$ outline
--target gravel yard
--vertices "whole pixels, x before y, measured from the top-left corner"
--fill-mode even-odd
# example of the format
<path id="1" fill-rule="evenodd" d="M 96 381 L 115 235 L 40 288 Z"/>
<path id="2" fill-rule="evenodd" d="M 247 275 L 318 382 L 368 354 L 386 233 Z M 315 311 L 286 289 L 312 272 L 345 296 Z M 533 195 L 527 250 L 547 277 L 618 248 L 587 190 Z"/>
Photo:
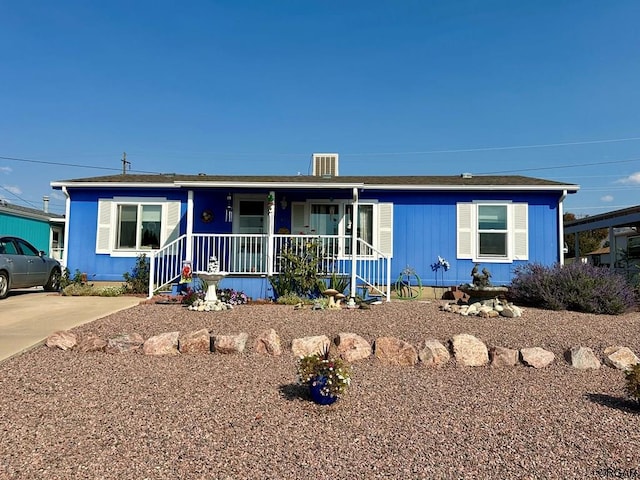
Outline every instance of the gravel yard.
<path id="1" fill-rule="evenodd" d="M 249 333 L 246 352 L 240 355 L 211 354 L 152 357 L 139 354 L 84 353 L 38 348 L 0 364 L 0 479 L 208 479 L 503 478 L 640 478 L 640 409 L 625 397 L 623 373 L 605 366 L 595 371 L 577 371 L 562 358 L 565 351 L 574 346 L 590 346 L 599 357 L 606 346 L 624 344 L 640 355 L 640 312 L 619 316 L 600 316 L 526 308 L 521 318 L 482 319 L 438 311 L 438 302 L 391 302 L 366 310 L 314 311 L 274 305 L 245 305 L 226 312 L 189 312 L 179 305 L 140 305 L 74 329 L 79 336 L 92 332 L 106 338 L 121 333 L 139 333 L 145 338 L 167 331 L 191 332 L 205 327 L 215 334 Z M 518 348 L 539 346 L 556 353 L 556 362 L 540 371 L 529 367 L 456 367 L 454 360 L 441 368 L 387 366 L 372 358 L 353 364 L 352 387 L 336 404 L 326 407 L 310 403 L 305 390 L 296 384 L 295 359 L 288 348 L 293 338 L 324 334 L 332 337 L 339 332 L 355 332 L 371 342 L 382 336 L 394 336 L 416 345 L 429 337 L 445 343 L 456 333 L 474 334 L 488 345 Z M 281 337 L 285 353 L 279 358 L 253 353 L 252 341 L 267 328 L 274 328 Z"/>

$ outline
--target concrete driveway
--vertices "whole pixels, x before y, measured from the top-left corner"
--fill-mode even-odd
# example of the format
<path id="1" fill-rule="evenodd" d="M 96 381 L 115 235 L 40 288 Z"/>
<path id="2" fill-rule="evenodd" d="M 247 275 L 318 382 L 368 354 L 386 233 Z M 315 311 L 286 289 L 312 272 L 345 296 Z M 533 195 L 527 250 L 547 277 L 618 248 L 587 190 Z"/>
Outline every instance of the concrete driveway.
<path id="1" fill-rule="evenodd" d="M 144 299 L 137 297 L 123 296 L 119 297 L 98 297 L 94 296 L 76 297 L 62 296 L 49 292 L 44 292 L 41 287 L 11 291 L 6 299 L 0 301 L 0 362 L 30 349 L 43 343 L 50 334 L 59 330 L 67 330 L 77 326 L 139 304 Z"/>

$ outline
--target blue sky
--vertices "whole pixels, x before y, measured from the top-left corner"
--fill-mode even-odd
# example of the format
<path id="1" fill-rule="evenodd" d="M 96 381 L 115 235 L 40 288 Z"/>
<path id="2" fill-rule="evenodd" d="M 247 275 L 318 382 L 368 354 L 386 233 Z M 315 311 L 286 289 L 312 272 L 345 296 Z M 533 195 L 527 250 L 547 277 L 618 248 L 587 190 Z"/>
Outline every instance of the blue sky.
<path id="1" fill-rule="evenodd" d="M 564 209 L 582 216 L 640 204 L 640 3 L 636 0 L 600 1 L 402 1 L 162 1 L 0 1 L 0 197 L 20 205 L 41 208 L 43 195 L 51 195 L 51 210 L 63 213 L 64 199 L 50 188 L 51 181 L 119 173 L 123 151 L 131 162 L 131 172 L 238 174 L 307 174 L 312 152 L 338 152 L 341 175 L 455 175 L 463 172 L 520 174 L 579 184 L 582 191 L 568 198 Z"/>

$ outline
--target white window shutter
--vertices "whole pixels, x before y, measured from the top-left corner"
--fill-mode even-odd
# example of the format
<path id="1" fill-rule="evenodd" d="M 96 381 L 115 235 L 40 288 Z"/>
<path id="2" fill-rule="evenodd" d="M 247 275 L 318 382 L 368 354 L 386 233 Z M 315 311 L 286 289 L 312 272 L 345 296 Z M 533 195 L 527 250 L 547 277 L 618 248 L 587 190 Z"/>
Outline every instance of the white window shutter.
<path id="1" fill-rule="evenodd" d="M 393 203 L 380 203 L 377 205 L 378 213 L 378 250 L 386 256 L 391 257 L 393 256 Z"/>
<path id="2" fill-rule="evenodd" d="M 103 254 L 107 254 L 111 253 L 111 228 L 112 206 L 112 201 L 108 200 L 100 200 L 98 202 L 97 229 L 96 236 L 96 253 Z"/>
<path id="3" fill-rule="evenodd" d="M 181 204 L 178 200 L 175 202 L 167 202 L 165 208 L 166 214 L 163 231 L 164 244 L 165 246 L 179 237 L 180 230 L 179 226 L 181 215 L 180 216 Z"/>
<path id="4" fill-rule="evenodd" d="M 457 203 L 457 259 L 473 259 L 474 255 L 473 248 L 474 244 L 473 239 L 475 229 L 473 224 L 474 220 L 473 212 L 475 207 L 472 203 Z"/>
<path id="5" fill-rule="evenodd" d="M 307 233 L 308 218 L 307 209 L 306 203 L 302 202 L 292 202 L 291 207 L 291 234 L 297 235 L 295 234 Z"/>
<path id="6" fill-rule="evenodd" d="M 513 227 L 511 231 L 513 235 L 513 260 L 528 260 L 528 204 L 524 203 L 513 204 L 512 213 L 512 223 Z"/>

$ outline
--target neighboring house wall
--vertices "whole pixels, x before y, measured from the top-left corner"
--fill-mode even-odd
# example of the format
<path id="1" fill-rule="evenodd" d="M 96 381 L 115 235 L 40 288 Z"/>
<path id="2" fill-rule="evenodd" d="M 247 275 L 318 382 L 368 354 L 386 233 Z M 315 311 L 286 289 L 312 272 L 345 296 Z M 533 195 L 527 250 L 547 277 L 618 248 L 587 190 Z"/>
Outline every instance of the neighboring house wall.
<path id="1" fill-rule="evenodd" d="M 26 240 L 39 250 L 43 251 L 49 256 L 50 232 L 49 221 L 23 217 L 4 212 L 0 212 L 0 234 L 5 234 L 20 237 Z"/>

